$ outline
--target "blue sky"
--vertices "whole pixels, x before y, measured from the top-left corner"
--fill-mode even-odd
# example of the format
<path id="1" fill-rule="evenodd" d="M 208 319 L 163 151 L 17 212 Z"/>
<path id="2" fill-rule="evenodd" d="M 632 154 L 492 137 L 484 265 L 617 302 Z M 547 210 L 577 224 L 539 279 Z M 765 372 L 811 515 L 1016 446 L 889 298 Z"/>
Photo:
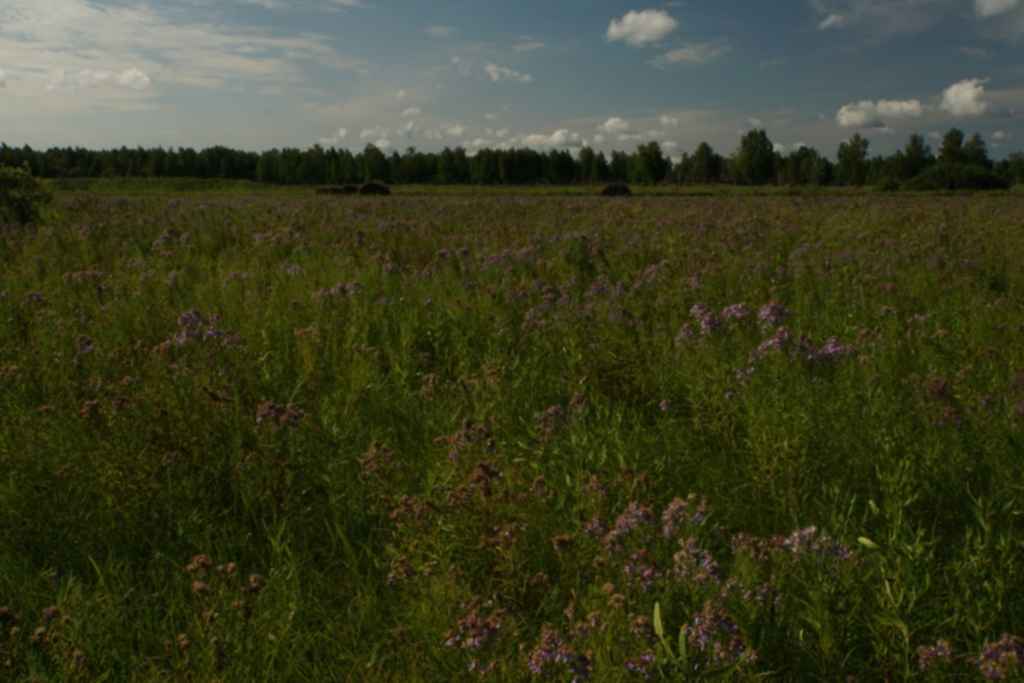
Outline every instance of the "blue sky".
<path id="1" fill-rule="evenodd" d="M 693 0 L 650 4 L 609 0 L 435 0 L 431 2 L 373 0 L 0 0 L 0 140 L 8 144 L 108 146 L 202 146 L 220 144 L 250 149 L 319 144 L 361 148 L 370 141 L 388 149 L 499 146 L 624 149 L 655 138 L 674 156 L 706 140 L 722 153 L 732 152 L 744 131 L 762 126 L 783 149 L 806 143 L 832 156 L 838 144 L 857 131 L 871 139 L 873 152 L 888 152 L 903 144 L 911 131 L 935 136 L 953 126 L 982 133 L 997 157 L 1024 147 L 1024 0 Z"/>

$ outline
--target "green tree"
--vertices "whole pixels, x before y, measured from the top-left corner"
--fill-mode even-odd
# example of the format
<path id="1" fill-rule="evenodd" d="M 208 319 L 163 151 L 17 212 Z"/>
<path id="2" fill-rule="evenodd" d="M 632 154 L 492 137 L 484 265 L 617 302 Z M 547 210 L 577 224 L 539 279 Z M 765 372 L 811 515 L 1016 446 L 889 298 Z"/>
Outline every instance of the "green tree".
<path id="1" fill-rule="evenodd" d="M 953 128 L 947 132 L 943 139 L 939 155 L 939 162 L 946 164 L 956 164 L 965 162 L 963 146 L 965 136 L 963 132 L 957 128 Z"/>
<path id="2" fill-rule="evenodd" d="M 695 151 L 690 161 L 686 181 L 699 184 L 715 183 L 721 180 L 722 168 L 722 160 L 707 142 L 702 142 Z"/>
<path id="3" fill-rule="evenodd" d="M 654 184 L 662 181 L 667 177 L 671 167 L 671 163 L 664 155 L 657 141 L 653 141 L 639 146 L 632 158 L 631 179 L 636 182 L 647 184 Z"/>
<path id="4" fill-rule="evenodd" d="M 987 146 L 983 138 L 979 134 L 975 133 L 963 146 L 962 150 L 963 154 L 963 159 L 965 163 L 991 168 L 992 164 L 988 154 Z"/>
<path id="5" fill-rule="evenodd" d="M 837 172 L 839 182 L 846 185 L 863 186 L 867 180 L 868 170 L 867 155 L 870 144 L 868 140 L 862 137 L 859 133 L 855 133 L 848 142 L 841 143 L 837 156 L 838 157 Z"/>
<path id="6" fill-rule="evenodd" d="M 750 131 L 741 138 L 740 146 L 734 157 L 733 169 L 736 176 L 735 180 L 741 184 L 758 185 L 772 183 L 775 179 L 775 172 L 776 156 L 773 144 L 764 130 L 759 129 Z"/>

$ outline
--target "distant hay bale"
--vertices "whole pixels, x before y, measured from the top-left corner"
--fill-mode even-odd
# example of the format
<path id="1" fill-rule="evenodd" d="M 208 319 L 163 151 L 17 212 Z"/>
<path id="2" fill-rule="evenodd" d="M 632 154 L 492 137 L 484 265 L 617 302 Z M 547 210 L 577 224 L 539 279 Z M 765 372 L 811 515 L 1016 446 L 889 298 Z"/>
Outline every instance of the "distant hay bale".
<path id="1" fill-rule="evenodd" d="M 329 186 L 324 186 L 316 188 L 316 193 L 319 195 L 346 195 L 357 194 L 359 191 L 359 187 L 352 185 L 333 185 Z"/>
<path id="2" fill-rule="evenodd" d="M 624 183 L 611 183 L 603 188 L 601 192 L 601 196 L 610 197 L 627 197 L 633 195 L 628 185 Z"/>
<path id="3" fill-rule="evenodd" d="M 367 182 L 358 189 L 360 195 L 370 195 L 385 196 L 391 194 L 390 188 L 386 185 L 376 182 Z"/>

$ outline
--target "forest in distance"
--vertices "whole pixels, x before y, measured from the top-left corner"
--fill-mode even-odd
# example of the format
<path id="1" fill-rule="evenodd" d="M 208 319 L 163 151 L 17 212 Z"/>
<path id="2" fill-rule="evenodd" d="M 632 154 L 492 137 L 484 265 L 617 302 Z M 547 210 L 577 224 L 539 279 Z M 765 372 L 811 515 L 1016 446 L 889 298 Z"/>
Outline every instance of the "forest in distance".
<path id="1" fill-rule="evenodd" d="M 787 151 L 776 146 L 763 129 L 746 132 L 734 153 L 724 156 L 705 143 L 673 160 L 656 141 L 639 145 L 634 152 L 614 151 L 608 155 L 585 146 L 574 153 L 567 150 L 447 148 L 435 153 L 409 149 L 389 153 L 370 143 L 361 151 L 316 146 L 306 149 L 288 148 L 254 152 L 218 146 L 197 150 L 190 148 L 126 148 L 99 150 L 54 147 L 46 150 L 0 145 L 0 165 L 27 166 L 37 178 L 220 178 L 289 185 L 351 183 L 373 180 L 397 184 L 558 185 L 605 182 L 760 185 L 877 186 L 888 189 L 999 189 L 1024 182 L 1024 152 L 1015 152 L 998 161 L 992 159 L 986 141 L 978 134 L 968 135 L 955 127 L 946 133 L 935 151 L 921 134 L 912 134 L 903 148 L 887 156 L 870 154 L 870 141 L 858 133 L 839 146 L 835 161 L 806 145 Z"/>

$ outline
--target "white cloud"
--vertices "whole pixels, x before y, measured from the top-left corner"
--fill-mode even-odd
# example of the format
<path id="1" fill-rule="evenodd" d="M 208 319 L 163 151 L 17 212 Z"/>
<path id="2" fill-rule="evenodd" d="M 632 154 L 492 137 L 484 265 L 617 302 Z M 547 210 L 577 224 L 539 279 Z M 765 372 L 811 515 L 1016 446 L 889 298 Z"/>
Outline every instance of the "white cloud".
<path id="1" fill-rule="evenodd" d="M 521 73 L 510 68 L 490 63 L 485 66 L 485 70 L 492 81 L 497 82 L 504 80 L 510 80 L 522 83 L 532 83 L 533 77 L 529 74 Z"/>
<path id="2" fill-rule="evenodd" d="M 450 137 L 460 137 L 464 135 L 466 129 L 464 125 L 460 124 L 454 124 L 444 129 L 444 133 Z"/>
<path id="3" fill-rule="evenodd" d="M 49 87 L 37 78 L 18 79 L 27 85 L 19 102 L 27 112 L 38 112 L 41 106 L 69 112 L 116 104 L 133 108 L 152 93 L 151 85 L 217 89 L 229 82 L 252 84 L 256 87 L 303 85 L 308 82 L 307 67 L 312 64 L 333 69 L 357 71 L 365 69 L 365 61 L 346 58 L 333 47 L 333 39 L 315 33 L 277 35 L 262 27 L 201 23 L 176 10 L 160 9 L 152 3 L 96 3 L 89 0 L 4 0 L 0 5 L 0 59 L 21 65 L 19 72 L 25 75 L 64 74 L 50 79 Z M 92 95 L 79 91 L 74 98 L 40 100 L 46 92 L 71 86 L 92 91 Z M 125 90 L 118 96 L 117 86 Z"/>
<path id="4" fill-rule="evenodd" d="M 612 41 L 622 41 L 634 47 L 642 47 L 662 40 L 678 28 L 678 22 L 664 10 L 648 9 L 647 10 L 627 12 L 623 17 L 611 21 L 607 31 L 607 40 Z"/>
<path id="5" fill-rule="evenodd" d="M 2 88 L 6 87 L 6 74 L 4 70 L 0 68 L 0 88 Z"/>
<path id="6" fill-rule="evenodd" d="M 996 16 L 1003 14 L 1017 8 L 1020 4 L 1020 0 L 975 0 L 975 11 L 978 16 L 985 18 Z"/>
<path id="7" fill-rule="evenodd" d="M 506 138 L 509 134 L 510 131 L 506 128 L 495 131 L 494 134 L 495 136 L 501 139 Z"/>
<path id="8" fill-rule="evenodd" d="M 403 89 L 400 89 L 396 94 L 396 98 L 400 101 L 404 100 L 407 96 L 407 91 Z"/>
<path id="9" fill-rule="evenodd" d="M 955 117 L 971 117 L 983 115 L 988 110 L 989 104 L 984 100 L 986 79 L 975 79 L 964 79 L 952 85 L 943 92 L 941 108 Z"/>
<path id="10" fill-rule="evenodd" d="M 360 139 L 381 138 L 385 138 L 388 134 L 387 128 L 376 126 L 361 131 L 360 135 Z"/>
<path id="11" fill-rule="evenodd" d="M 118 75 L 117 80 L 118 84 L 137 90 L 141 90 L 150 87 L 151 81 L 148 75 L 139 69 L 134 67 L 125 70 Z"/>
<path id="12" fill-rule="evenodd" d="M 876 102 L 868 100 L 848 104 L 841 107 L 836 114 L 836 121 L 838 125 L 845 128 L 880 129 L 885 127 L 885 119 L 896 118 L 917 118 L 923 114 L 924 108 L 920 101 L 915 99 L 908 100 L 880 100 Z"/>
<path id="13" fill-rule="evenodd" d="M 581 138 L 578 134 L 571 133 L 566 129 L 559 129 L 549 135 L 548 134 L 538 133 L 524 135 L 519 141 L 523 146 L 536 148 L 539 147 L 568 147 L 579 146 Z"/>
<path id="14" fill-rule="evenodd" d="M 758 129 L 763 128 L 763 121 L 756 117 L 751 117 L 747 119 L 747 123 L 753 128 Z"/>
<path id="15" fill-rule="evenodd" d="M 434 38 L 443 39 L 452 37 L 457 33 L 457 29 L 451 26 L 441 25 L 431 25 L 424 29 L 428 35 Z"/>
<path id="16" fill-rule="evenodd" d="M 666 127 L 674 127 L 678 126 L 680 122 L 678 118 L 666 115 L 659 116 L 659 122 L 661 126 Z"/>
<path id="17" fill-rule="evenodd" d="M 378 149 L 385 150 L 389 149 L 392 145 L 390 140 L 386 138 L 382 138 L 377 140 L 373 143 Z"/>
<path id="18" fill-rule="evenodd" d="M 1007 141 L 1011 136 L 1006 132 L 1002 130 L 998 130 L 993 133 L 991 137 L 993 141 L 999 143 Z"/>
<path id="19" fill-rule="evenodd" d="M 602 144 L 605 142 L 606 138 L 604 134 L 597 134 L 594 136 L 594 140 L 595 144 Z"/>
<path id="20" fill-rule="evenodd" d="M 680 64 L 703 65 L 716 60 L 730 52 L 731 48 L 728 44 L 711 42 L 693 43 L 679 48 L 673 49 L 656 58 L 653 62 L 656 66 L 664 67 L 669 65 Z"/>
<path id="21" fill-rule="evenodd" d="M 523 41 L 513 46 L 513 49 L 517 52 L 530 52 L 545 48 L 545 43 L 538 41 Z"/>
<path id="22" fill-rule="evenodd" d="M 339 139 L 345 139 L 348 133 L 348 130 L 344 128 L 339 128 L 336 133 L 336 137 Z"/>
<path id="23" fill-rule="evenodd" d="M 402 112 L 401 116 L 405 118 L 416 117 L 420 116 L 422 114 L 422 110 L 418 107 L 411 107 L 406 109 Z"/>
<path id="24" fill-rule="evenodd" d="M 818 25 L 819 30 L 826 30 L 844 28 L 849 22 L 848 17 L 842 14 L 832 13 L 823 19 Z"/>
<path id="25" fill-rule="evenodd" d="M 598 127 L 599 129 L 609 134 L 621 133 L 629 130 L 630 126 L 629 122 L 619 117 L 612 117 Z"/>

